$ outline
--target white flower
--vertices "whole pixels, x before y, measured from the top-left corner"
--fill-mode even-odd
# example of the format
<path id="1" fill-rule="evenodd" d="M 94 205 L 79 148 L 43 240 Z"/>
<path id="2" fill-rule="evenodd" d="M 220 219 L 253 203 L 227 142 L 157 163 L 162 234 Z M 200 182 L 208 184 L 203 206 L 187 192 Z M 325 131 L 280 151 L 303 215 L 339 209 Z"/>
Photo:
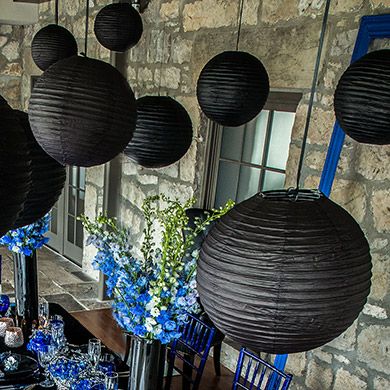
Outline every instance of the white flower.
<path id="1" fill-rule="evenodd" d="M 155 319 L 152 317 L 147 317 L 145 320 L 145 327 L 148 332 L 153 332 L 154 327 L 157 323 Z"/>
<path id="2" fill-rule="evenodd" d="M 16 253 L 20 253 L 20 248 L 18 246 L 14 245 L 11 250 L 11 251 Z"/>
<path id="3" fill-rule="evenodd" d="M 160 315 L 160 311 L 157 307 L 153 307 L 155 308 L 152 308 L 150 312 L 153 317 L 158 317 Z"/>
<path id="4" fill-rule="evenodd" d="M 197 286 L 196 279 L 194 279 L 190 281 L 189 286 L 191 289 L 196 289 Z"/>

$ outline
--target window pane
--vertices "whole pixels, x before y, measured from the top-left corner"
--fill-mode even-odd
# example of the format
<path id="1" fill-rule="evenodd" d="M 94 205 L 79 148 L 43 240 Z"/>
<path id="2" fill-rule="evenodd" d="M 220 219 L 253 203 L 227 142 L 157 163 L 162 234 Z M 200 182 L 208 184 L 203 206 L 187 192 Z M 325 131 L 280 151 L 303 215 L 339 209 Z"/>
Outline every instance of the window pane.
<path id="1" fill-rule="evenodd" d="M 244 131 L 244 126 L 239 127 L 224 127 L 222 137 L 221 152 L 220 156 L 223 158 L 240 161 L 241 160 L 242 146 Z"/>
<path id="2" fill-rule="evenodd" d="M 76 246 L 83 248 L 83 227 L 81 221 L 76 221 Z"/>
<path id="3" fill-rule="evenodd" d="M 69 167 L 70 178 L 69 179 L 69 185 L 76 187 L 77 187 L 78 172 L 78 168 L 75 166 L 71 166 L 73 167 Z"/>
<path id="4" fill-rule="evenodd" d="M 79 170 L 79 176 L 80 174 L 79 181 L 79 186 L 81 189 L 85 189 L 85 179 L 86 169 L 84 167 L 80 167 Z"/>
<path id="5" fill-rule="evenodd" d="M 246 162 L 260 165 L 262 163 L 263 153 L 266 131 L 268 120 L 269 115 L 269 111 L 262 111 L 255 119 L 246 124 L 245 133 L 245 138 L 244 145 L 243 156 L 242 160 Z"/>
<path id="6" fill-rule="evenodd" d="M 75 221 L 73 217 L 72 216 L 68 216 L 67 236 L 67 241 L 71 242 L 69 243 L 74 243 L 74 232 L 75 228 L 74 223 Z"/>
<path id="7" fill-rule="evenodd" d="M 253 167 L 241 166 L 239 180 L 237 199 L 236 202 L 241 202 L 247 199 L 252 196 L 258 192 L 259 183 L 261 170 Z"/>
<path id="8" fill-rule="evenodd" d="M 236 193 L 238 182 L 240 165 L 238 164 L 222 161 L 220 161 L 219 165 L 217 185 L 215 201 L 215 207 L 219 207 L 225 204 L 226 201 L 230 199 L 235 200 L 236 196 Z"/>
<path id="9" fill-rule="evenodd" d="M 50 227 L 50 231 L 54 234 L 57 234 L 57 230 L 58 228 L 57 224 L 58 222 L 57 220 L 58 216 L 57 209 L 58 208 L 54 207 L 53 208 L 51 211 Z"/>
<path id="10" fill-rule="evenodd" d="M 284 187 L 285 178 L 285 174 L 270 171 L 266 171 L 265 173 L 263 186 L 262 191 L 274 190 L 283 189 Z"/>
<path id="11" fill-rule="evenodd" d="M 269 148 L 267 162 L 267 166 L 270 167 L 282 169 L 285 169 L 287 161 L 291 137 L 291 133 L 294 121 L 295 113 L 275 111 L 273 117 L 271 135 Z"/>
<path id="12" fill-rule="evenodd" d="M 70 214 L 74 216 L 76 215 L 76 212 L 75 207 L 77 190 L 75 188 L 69 187 L 68 198 L 68 214 Z"/>
<path id="13" fill-rule="evenodd" d="M 85 196 L 84 191 L 79 190 L 78 192 L 77 207 L 77 216 L 78 216 L 84 213 L 84 200 Z"/>

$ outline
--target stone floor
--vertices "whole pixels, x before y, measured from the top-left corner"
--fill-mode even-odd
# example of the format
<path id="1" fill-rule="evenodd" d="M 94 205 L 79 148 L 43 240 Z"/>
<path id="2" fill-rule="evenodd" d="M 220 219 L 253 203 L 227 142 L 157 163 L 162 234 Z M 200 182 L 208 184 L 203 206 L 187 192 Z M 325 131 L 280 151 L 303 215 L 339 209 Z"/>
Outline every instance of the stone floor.
<path id="1" fill-rule="evenodd" d="M 63 306 L 66 310 L 71 311 L 87 310 L 110 306 L 110 302 L 102 302 L 97 300 L 97 282 L 93 280 L 83 273 L 80 268 L 67 259 L 59 255 L 50 249 L 45 247 L 38 251 L 38 274 L 39 294 L 50 302 L 54 302 Z M 3 257 L 2 268 L 2 286 L 3 292 L 13 297 L 14 287 L 12 253 L 5 248 L 1 248 L 0 253 Z"/>

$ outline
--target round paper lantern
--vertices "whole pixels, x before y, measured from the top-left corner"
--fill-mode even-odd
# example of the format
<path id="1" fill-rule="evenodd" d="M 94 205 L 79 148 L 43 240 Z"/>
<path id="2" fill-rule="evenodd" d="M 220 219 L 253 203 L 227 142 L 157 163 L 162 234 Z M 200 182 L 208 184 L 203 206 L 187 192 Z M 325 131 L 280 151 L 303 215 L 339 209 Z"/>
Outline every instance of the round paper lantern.
<path id="1" fill-rule="evenodd" d="M 64 186 L 66 178 L 66 168 L 60 164 L 48 155 L 39 145 L 36 141 L 32 133 L 29 123 L 27 114 L 17 110 L 17 115 L 27 137 L 29 153 L 31 158 L 32 184 L 22 211 L 17 219 L 13 228 L 21 227 L 35 222 L 49 212 L 59 197 Z"/>
<path id="2" fill-rule="evenodd" d="M 26 138 L 22 128 L 14 112 L 4 99 L 0 95 L 0 194 L 0 237 L 13 227 L 26 199 L 31 186 L 31 163 L 28 151 Z"/>
<path id="3" fill-rule="evenodd" d="M 237 205 L 217 222 L 208 235 L 202 247 L 197 272 L 198 289 L 201 302 L 210 318 L 221 331 L 240 344 L 262 352 L 283 354 L 310 350 L 331 341 L 347 329 L 357 317 L 365 304 L 370 290 L 371 262 L 368 244 L 360 227 L 346 211 L 323 195 L 316 197 L 314 193 L 303 191 L 296 196 L 285 191 L 261 193 Z"/>
<path id="4" fill-rule="evenodd" d="M 73 35 L 64 27 L 55 24 L 51 24 L 44 27 L 37 32 L 32 40 L 31 49 L 32 57 L 36 65 L 43 71 L 60 60 L 77 54 L 77 50 L 78 50 L 76 41 Z"/>
<path id="5" fill-rule="evenodd" d="M 269 80 L 267 72 L 260 60 L 248 53 L 239 51 L 226 51 L 216 56 L 209 61 L 203 69 L 200 74 L 197 85 L 197 96 L 200 106 L 207 117 L 216 122 L 224 126 L 239 126 L 244 124 L 256 117 L 265 105 L 269 92 Z"/>
<path id="6" fill-rule="evenodd" d="M 148 168 L 160 168 L 174 163 L 184 156 L 191 144 L 192 140 L 192 125 L 190 117 L 184 107 L 172 98 L 165 96 L 146 96 L 137 100 L 136 104 L 137 110 L 137 118 L 136 127 L 133 138 L 127 146 L 124 152 L 130 159 L 138 164 Z"/>
<path id="7" fill-rule="evenodd" d="M 142 36 L 143 28 L 142 20 L 137 10 L 130 3 L 114 3 L 106 6 L 100 10 L 96 17 L 94 27 L 95 34 L 97 39 L 101 45 L 110 50 L 118 52 L 123 52 L 136 45 Z"/>
<path id="8" fill-rule="evenodd" d="M 131 139 L 135 125 L 136 114 L 134 94 L 123 76 L 111 65 L 102 61 L 84 57 L 74 56 L 58 62 L 45 71 L 41 77 L 37 80 L 30 99 L 29 112 L 29 119 L 34 136 L 42 148 L 59 163 L 87 167 L 108 162 L 123 150 Z"/>
<path id="9" fill-rule="evenodd" d="M 341 78 L 336 89 L 334 100 L 334 105 L 336 117 L 345 133 L 358 142 L 381 145 L 386 144 L 390 144 L 390 50 L 378 50 L 380 51 L 371 52 L 349 66 Z"/>

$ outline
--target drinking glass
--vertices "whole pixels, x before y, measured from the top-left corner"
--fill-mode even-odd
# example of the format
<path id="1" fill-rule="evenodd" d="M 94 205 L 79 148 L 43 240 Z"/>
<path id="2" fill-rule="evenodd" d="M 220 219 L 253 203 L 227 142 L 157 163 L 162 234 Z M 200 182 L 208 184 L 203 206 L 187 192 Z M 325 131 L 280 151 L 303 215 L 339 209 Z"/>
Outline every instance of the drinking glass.
<path id="1" fill-rule="evenodd" d="M 4 318 L 0 318 L 0 336 L 3 337 L 5 336 L 6 332 L 7 329 L 14 326 L 14 322 L 12 318 L 6 317 L 2 317 Z"/>
<path id="2" fill-rule="evenodd" d="M 64 322 L 61 320 L 52 319 L 50 322 L 50 326 L 51 334 L 54 346 L 57 350 L 58 351 L 62 349 L 66 346 L 66 340 L 64 332 Z"/>
<path id="3" fill-rule="evenodd" d="M 118 374 L 119 373 L 113 372 L 109 373 L 106 373 L 104 382 L 105 388 L 107 390 L 117 390 L 118 388 L 118 383 L 119 379 Z"/>
<path id="4" fill-rule="evenodd" d="M 54 346 L 50 345 L 41 345 L 38 350 L 38 361 L 40 365 L 43 369 L 44 371 L 44 376 L 45 378 L 43 382 L 42 382 L 38 384 L 42 387 L 50 387 L 54 386 L 54 383 L 50 376 L 49 372 L 48 371 L 48 366 L 50 362 L 51 362 L 55 355 L 55 351 Z"/>
<path id="5" fill-rule="evenodd" d="M 6 345 L 10 348 L 17 348 L 23 346 L 24 342 L 24 339 L 22 329 L 19 327 L 9 327 L 6 331 L 4 340 L 5 344 Z"/>
<path id="6" fill-rule="evenodd" d="M 41 297 L 39 304 L 39 314 L 38 312 L 39 326 L 41 327 L 45 327 L 48 325 L 49 317 L 49 303 L 46 299 L 42 298 Z"/>
<path id="7" fill-rule="evenodd" d="M 89 359 L 92 365 L 92 371 L 96 371 L 97 366 L 99 362 L 101 354 L 101 341 L 98 339 L 90 339 L 89 342 L 88 347 L 88 351 Z"/>

